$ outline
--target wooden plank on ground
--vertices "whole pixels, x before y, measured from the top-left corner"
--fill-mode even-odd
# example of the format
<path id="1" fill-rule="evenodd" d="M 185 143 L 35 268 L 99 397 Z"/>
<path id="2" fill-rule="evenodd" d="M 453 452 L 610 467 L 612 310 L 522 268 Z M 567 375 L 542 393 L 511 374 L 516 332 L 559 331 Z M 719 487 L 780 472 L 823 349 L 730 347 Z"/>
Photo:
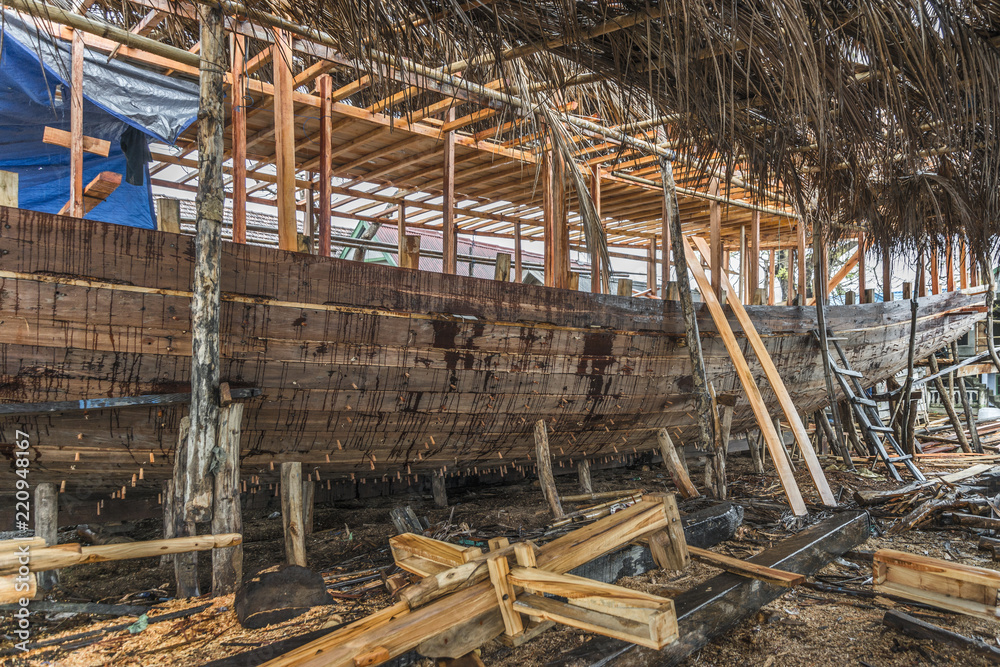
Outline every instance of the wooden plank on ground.
<path id="1" fill-rule="evenodd" d="M 837 503 L 810 441 L 797 409 L 763 341 L 760 337 L 751 319 L 744 308 L 724 271 L 720 271 L 723 288 L 728 293 L 731 307 L 760 363 L 791 428 L 793 435 L 805 461 L 811 477 L 824 505 L 836 507 Z M 703 239 L 694 236 L 693 241 L 704 257 L 709 250 Z"/>
<path id="2" fill-rule="evenodd" d="M 804 575 L 771 568 L 695 547 L 688 547 L 690 555 L 695 559 L 731 573 L 759 580 L 786 587 L 790 587 L 802 584 L 807 579 Z"/>
<path id="3" fill-rule="evenodd" d="M 684 243 L 684 251 L 689 267 L 697 282 L 703 299 L 707 305 L 725 346 L 732 360 L 741 383 L 748 397 L 752 409 L 773 461 L 786 496 L 793 512 L 797 516 L 805 516 L 807 510 L 767 408 L 737 340 L 699 260 L 688 243 Z"/>

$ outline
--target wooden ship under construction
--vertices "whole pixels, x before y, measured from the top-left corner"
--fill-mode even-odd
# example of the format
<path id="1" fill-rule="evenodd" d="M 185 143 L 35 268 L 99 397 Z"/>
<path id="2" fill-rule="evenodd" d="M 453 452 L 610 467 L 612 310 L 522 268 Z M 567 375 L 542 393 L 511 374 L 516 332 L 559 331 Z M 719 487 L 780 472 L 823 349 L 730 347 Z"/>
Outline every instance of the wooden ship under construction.
<path id="1" fill-rule="evenodd" d="M 554 522 L 480 540 L 462 539 L 449 518 L 435 535 L 408 507 L 391 510 L 396 536 L 364 556 L 375 570 L 335 569 L 385 588 L 396 601 L 346 625 L 332 618 L 267 665 L 363 667 L 423 655 L 451 666 L 483 664 L 475 650 L 500 635 L 515 649 L 558 624 L 607 636 L 582 648 L 588 664 L 674 664 L 873 534 L 864 506 L 917 493 L 951 494 L 954 508 L 986 505 L 958 498 L 984 467 L 929 479 L 914 433 L 921 387 L 935 387 L 957 437 L 936 439 L 988 461 L 961 378 L 1000 369 L 993 343 L 999 217 L 1000 13 L 986 3 L 717 3 L 356 0 L 219 0 L 0 0 L 0 496 L 19 537 L 0 541 L 0 602 L 31 606 L 18 590 L 20 539 L 31 550 L 31 602 L 69 566 L 158 555 L 173 563 L 178 599 L 201 595 L 197 551 L 212 551 L 212 590 L 233 598 L 239 625 L 247 629 L 246 600 L 270 573 L 243 577 L 243 514 L 280 507 L 286 562 L 304 567 L 313 503 L 345 501 L 364 512 L 375 495 L 429 494 L 438 509 L 448 509 L 448 486 L 511 485 L 535 477 Z M 791 533 L 779 546 L 744 560 L 705 550 L 736 535 L 744 510 L 728 502 L 727 455 L 747 443 L 758 490 L 773 489 L 772 527 Z M 960 597 L 948 576 L 976 582 L 975 599 L 936 605 L 995 619 L 1000 575 L 944 566 L 914 585 L 924 561 L 881 551 L 872 557 L 877 590 Z M 162 517 L 163 539 L 116 544 L 59 544 L 59 524 Z M 685 569 L 693 556 L 729 572 L 670 598 L 614 584 L 626 573 Z M 651 466 L 668 471 L 647 487 L 593 494 L 590 469 Z M 858 465 L 912 486 L 903 491 L 846 494 L 843 478 Z M 555 477 L 576 472 L 586 507 L 564 513 Z M 982 330 L 989 342 L 976 359 L 961 361 L 956 342 Z M 704 466 L 705 499 L 691 480 L 687 459 Z M 331 600 L 321 574 L 313 576 L 322 603 Z M 957 372 L 957 394 L 940 381 Z"/>

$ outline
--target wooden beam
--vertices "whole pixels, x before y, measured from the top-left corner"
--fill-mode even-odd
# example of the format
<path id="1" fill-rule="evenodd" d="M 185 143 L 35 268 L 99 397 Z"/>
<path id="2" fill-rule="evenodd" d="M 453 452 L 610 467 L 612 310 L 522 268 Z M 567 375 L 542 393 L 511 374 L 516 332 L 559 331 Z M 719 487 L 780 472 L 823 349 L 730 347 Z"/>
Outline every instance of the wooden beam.
<path id="1" fill-rule="evenodd" d="M 806 251 L 806 224 L 804 220 L 799 220 L 796 225 L 796 238 L 797 246 L 796 250 L 798 287 L 797 292 L 801 299 L 799 303 L 803 303 L 807 295 Z M 791 268 L 789 265 L 789 270 L 791 273 Z"/>
<path id="2" fill-rule="evenodd" d="M 319 255 L 326 257 L 331 256 L 331 239 L 332 229 L 331 224 L 332 188 L 332 160 L 331 156 L 333 136 L 332 131 L 333 81 L 331 75 L 325 74 L 319 77 L 318 84 L 318 90 L 321 98 L 320 129 L 319 188 Z"/>
<path id="3" fill-rule="evenodd" d="M 399 268 L 418 270 L 419 268 L 420 253 L 421 237 L 416 235 L 404 235 L 399 258 Z"/>
<path id="4" fill-rule="evenodd" d="M 0 206 L 14 207 L 18 207 L 19 197 L 19 174 L 16 172 L 4 171 L 0 171 Z"/>
<path id="5" fill-rule="evenodd" d="M 247 148 L 246 125 L 247 120 L 246 105 L 246 87 L 247 67 L 244 63 L 246 51 L 246 37 L 234 32 L 231 53 L 232 64 L 231 81 L 231 120 L 232 188 L 233 194 L 232 218 L 233 222 L 232 241 L 238 243 L 246 243 L 246 154 Z"/>
<path id="6" fill-rule="evenodd" d="M 710 209 L 710 261 L 713 267 L 724 267 L 723 258 L 723 246 L 721 238 L 721 206 L 718 201 L 712 200 L 709 205 Z M 722 270 L 713 270 L 711 286 L 717 299 L 722 299 L 721 277 L 726 267 Z M 710 194 L 718 196 L 720 185 L 717 178 L 712 178 L 709 189 Z"/>
<path id="7" fill-rule="evenodd" d="M 272 60 L 274 85 L 275 160 L 277 180 L 277 204 L 279 247 L 283 250 L 298 251 L 296 203 L 295 135 L 293 90 L 291 34 L 275 28 L 274 32 L 275 55 Z"/>
<path id="8" fill-rule="evenodd" d="M 455 274 L 457 270 L 457 248 L 458 240 L 455 222 L 455 139 L 454 132 L 445 132 L 443 139 L 443 170 L 442 201 L 444 209 L 442 219 L 442 231 L 443 237 L 442 244 L 443 260 L 442 271 L 447 274 Z M 446 112 L 445 119 L 446 123 L 454 119 L 454 107 Z"/>
<path id="9" fill-rule="evenodd" d="M 807 514 L 807 510 L 785 454 L 784 448 L 774 427 L 756 382 L 720 304 L 699 260 L 686 239 L 682 239 L 688 266 L 696 280 L 740 380 L 773 460 L 786 496 L 794 514 L 799 517 Z"/>
<path id="10" fill-rule="evenodd" d="M 53 145 L 61 146 L 68 149 L 72 149 L 72 133 L 52 127 L 46 126 L 43 133 L 43 143 Z M 83 152 L 99 155 L 103 157 L 108 157 L 110 149 L 110 141 L 99 139 L 87 136 L 83 136 L 82 141 L 82 148 Z"/>
<path id="11" fill-rule="evenodd" d="M 682 459 L 684 451 L 678 452 L 666 428 L 661 428 L 657 432 L 659 446 L 664 465 L 667 469 L 678 492 L 685 498 L 700 497 L 699 493 L 689 477 L 688 471 Z"/>
<path id="12" fill-rule="evenodd" d="M 120 186 L 122 178 L 121 174 L 106 171 L 98 174 L 86 187 L 83 192 L 83 204 L 82 215 L 86 215 L 97 206 L 104 201 Z M 58 214 L 63 215 L 71 214 L 72 202 L 70 201 L 63 205 Z"/>
<path id="13" fill-rule="evenodd" d="M 590 188 L 592 200 L 596 211 L 598 220 L 601 220 L 602 204 L 602 178 L 600 166 L 596 165 L 591 170 Z M 602 276 L 601 262 L 598 257 L 591 256 L 591 293 L 603 293 L 607 291 L 607 284 L 611 276 Z"/>
<path id="14" fill-rule="evenodd" d="M 888 247 L 883 245 L 882 252 L 882 263 L 883 285 L 882 290 L 883 302 L 888 302 L 893 300 L 892 287 L 891 255 Z"/>
<path id="15" fill-rule="evenodd" d="M 731 308 L 746 336 L 785 415 L 823 503 L 834 508 L 837 504 L 824 473 L 810 442 L 804 425 L 781 376 L 746 310 L 735 296 L 735 291 L 727 277 L 722 275 L 722 284 L 729 296 Z M 701 237 L 693 237 L 694 244 L 703 255 L 709 250 Z M 733 358 L 734 364 L 738 364 L 738 360 Z"/>
<path id="16" fill-rule="evenodd" d="M 952 238 L 949 238 L 947 248 L 946 246 L 945 264 L 946 268 L 945 269 L 947 275 L 946 280 L 946 287 L 949 292 L 955 291 L 954 265 L 953 254 L 953 250 L 954 242 Z"/>
<path id="17" fill-rule="evenodd" d="M 760 211 L 753 211 L 750 232 L 748 256 L 747 281 L 749 288 L 746 295 L 748 302 L 753 302 L 754 295 L 759 287 L 760 233 Z"/>
<path id="18" fill-rule="evenodd" d="M 940 293 L 940 282 L 938 256 L 936 247 L 932 247 L 930 253 L 930 261 L 931 267 L 930 271 L 931 287 L 931 292 L 934 296 Z"/>
<path id="19" fill-rule="evenodd" d="M 71 105 L 70 124 L 71 128 L 70 151 L 70 192 L 68 210 L 68 215 L 79 218 L 84 217 L 83 178 L 83 82 L 84 47 L 82 32 L 74 31 L 72 45 L 71 68 Z"/>
<path id="20" fill-rule="evenodd" d="M 53 546 L 58 545 L 58 488 L 56 484 L 47 482 L 41 482 L 35 487 L 33 512 L 35 516 L 34 521 L 35 537 L 44 539 L 46 545 Z M 37 573 L 38 585 L 45 590 L 50 590 L 58 584 L 58 573 L 54 570 Z"/>
<path id="21" fill-rule="evenodd" d="M 857 236 L 858 248 L 858 287 L 859 303 L 865 303 L 865 296 L 867 291 L 866 255 L 868 248 L 868 244 L 866 236 L 864 232 L 859 232 Z"/>

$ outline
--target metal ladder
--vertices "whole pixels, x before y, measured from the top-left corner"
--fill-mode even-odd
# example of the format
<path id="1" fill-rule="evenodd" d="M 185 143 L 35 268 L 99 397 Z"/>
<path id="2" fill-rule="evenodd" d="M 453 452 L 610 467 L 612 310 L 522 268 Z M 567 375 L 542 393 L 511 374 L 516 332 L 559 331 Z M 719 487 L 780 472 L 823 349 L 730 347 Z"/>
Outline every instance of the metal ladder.
<path id="1" fill-rule="evenodd" d="M 837 338 L 828 336 L 827 340 L 833 344 L 840 360 L 836 360 L 828 348 L 826 351 L 832 371 L 851 406 L 855 418 L 872 452 L 885 463 L 890 476 L 897 481 L 902 482 L 902 478 L 894 463 L 902 462 L 918 482 L 927 479 L 915 464 L 912 455 L 905 454 L 894 436 L 893 429 L 884 425 L 878 413 L 878 403 L 866 397 L 861 381 L 864 376 L 852 368 Z M 819 331 L 813 331 L 814 336 L 820 341 Z M 890 454 L 889 450 L 894 451 L 894 455 Z"/>

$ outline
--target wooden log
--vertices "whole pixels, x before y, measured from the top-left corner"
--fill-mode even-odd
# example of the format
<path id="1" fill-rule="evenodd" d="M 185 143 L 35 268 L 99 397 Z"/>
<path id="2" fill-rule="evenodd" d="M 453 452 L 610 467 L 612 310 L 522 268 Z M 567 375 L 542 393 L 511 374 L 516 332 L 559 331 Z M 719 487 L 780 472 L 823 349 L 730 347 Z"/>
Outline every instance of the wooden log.
<path id="1" fill-rule="evenodd" d="M 233 546 L 241 543 L 243 537 L 238 534 L 224 534 L 220 535 L 204 535 L 167 539 L 80 547 L 78 543 L 64 544 L 31 550 L 31 571 L 42 572 L 82 564 L 138 558 L 156 557 L 165 554 L 179 554 Z M 0 575 L 15 574 L 19 566 L 19 555 L 15 552 L 0 554 Z"/>
<path id="2" fill-rule="evenodd" d="M 448 507 L 448 499 L 446 487 L 446 481 L 444 476 L 440 474 L 435 474 L 431 476 L 432 482 L 432 495 L 436 506 L 440 508 L 444 508 Z"/>
<path id="3" fill-rule="evenodd" d="M 643 492 L 642 489 L 630 489 L 626 490 L 610 491 L 594 493 L 587 493 L 572 495 L 565 495 L 561 496 L 561 500 L 565 502 L 579 502 L 594 501 L 598 500 L 627 498 L 631 496 L 641 496 Z"/>
<path id="4" fill-rule="evenodd" d="M 14 603 L 18 603 L 22 600 L 29 600 L 35 597 L 37 592 L 36 577 L 29 575 L 25 577 L 14 574 L 9 575 L 0 576 L 0 604 Z"/>
<path id="5" fill-rule="evenodd" d="M 785 587 L 791 587 L 802 584 L 807 578 L 803 575 L 776 569 L 741 560 L 707 550 L 693 547 L 688 547 L 691 557 L 695 559 L 735 574 Z"/>
<path id="6" fill-rule="evenodd" d="M 938 643 L 942 643 L 969 650 L 977 654 L 987 657 L 991 662 L 1000 664 L 1000 649 L 989 645 L 977 638 L 971 638 L 936 626 L 897 610 L 887 610 L 883 617 L 883 625 L 897 630 L 911 637 L 919 639 L 928 639 Z"/>
<path id="7" fill-rule="evenodd" d="M 186 497 L 184 493 L 185 481 L 189 474 L 189 469 L 187 465 L 189 447 L 190 417 L 186 416 L 180 420 L 178 432 L 178 441 L 175 453 L 171 487 L 172 491 L 170 514 L 173 520 L 172 538 L 191 536 L 196 535 L 196 526 L 194 520 L 188 520 L 185 514 Z M 197 558 L 194 554 L 187 553 L 172 558 L 174 565 L 177 597 L 182 598 L 196 597 L 200 595 Z"/>
<path id="8" fill-rule="evenodd" d="M 494 278 L 496 280 L 504 282 L 509 282 L 511 269 L 511 255 L 508 253 L 497 253 L 496 258 Z"/>
<path id="9" fill-rule="evenodd" d="M 242 533 L 243 529 L 240 496 L 240 477 L 239 473 L 240 459 L 241 426 L 244 404 L 237 403 L 221 409 L 218 431 L 218 447 L 221 458 L 215 468 L 212 524 L 212 532 L 216 534 L 231 533 Z M 212 590 L 214 595 L 224 595 L 235 591 L 243 578 L 243 550 L 242 543 L 232 547 L 214 550 L 212 554 Z"/>
<path id="10" fill-rule="evenodd" d="M 941 517 L 956 524 L 973 527 L 991 530 L 1000 530 L 1000 519 L 972 514 L 955 512 L 945 514 Z"/>
<path id="11" fill-rule="evenodd" d="M 180 201 L 176 199 L 166 198 L 158 198 L 156 202 L 157 228 L 161 231 L 180 234 Z"/>
<path id="12" fill-rule="evenodd" d="M 984 451 L 979 437 L 977 424 L 968 398 L 964 376 L 958 375 L 956 379 L 969 432 L 972 449 L 974 452 L 981 453 Z M 951 345 L 952 357 L 955 361 L 959 360 L 957 341 L 952 341 Z"/>
<path id="13" fill-rule="evenodd" d="M 247 134 L 246 126 L 247 120 L 247 105 L 246 92 L 248 74 L 246 64 L 246 37 L 240 33 L 232 33 L 230 94 L 231 98 L 231 146 L 232 168 L 232 241 L 236 243 L 246 243 L 246 216 L 247 194 L 246 182 Z M 326 120 L 328 116 L 321 116 L 321 132 L 323 127 L 322 120 Z"/>
<path id="14" fill-rule="evenodd" d="M 679 215 L 672 214 L 678 210 L 676 204 L 677 196 L 671 162 L 661 158 L 660 162 L 664 195 L 671 204 L 666 209 L 670 214 L 670 234 L 673 256 L 676 266 L 677 283 L 684 323 L 685 338 L 692 368 L 692 381 L 695 409 L 698 415 L 698 439 L 695 443 L 703 449 L 709 449 L 714 442 L 713 403 L 711 399 L 696 313 L 688 275 L 689 270 L 687 257 L 689 250 L 684 235 Z"/>
<path id="15" fill-rule="evenodd" d="M 935 378 L 933 381 L 940 397 L 942 406 L 945 408 L 959 444 L 963 451 L 971 453 L 972 449 L 966 437 L 964 427 L 961 422 L 954 407 L 951 394 L 946 388 L 941 378 Z M 928 359 L 932 375 L 936 375 L 939 371 L 935 354 L 930 354 Z"/>
<path id="16" fill-rule="evenodd" d="M 65 213 L 73 217 L 82 218 L 84 214 L 83 181 L 83 87 L 84 44 L 82 32 L 74 31 L 73 35 L 71 53 L 71 77 L 70 82 L 71 94 L 70 131 L 71 135 L 70 146 L 70 188 L 68 209 Z"/>
<path id="17" fill-rule="evenodd" d="M 589 459 L 583 459 L 577 463 L 578 480 L 580 489 L 583 494 L 593 494 L 593 489 L 591 475 L 591 467 Z"/>
<path id="18" fill-rule="evenodd" d="M 954 484 L 965 479 L 979 475 L 993 468 L 992 464 L 985 463 L 972 466 L 964 470 L 921 482 L 917 482 L 895 489 L 882 491 L 867 489 L 855 491 L 854 498 L 857 503 L 862 506 L 870 506 L 880 504 L 904 497 L 925 489 L 938 486 L 943 483 Z"/>
<path id="19" fill-rule="evenodd" d="M 34 495 L 35 535 L 45 540 L 46 544 L 53 545 L 58 544 L 58 488 L 55 483 L 43 482 L 36 486 Z M 50 590 L 58 584 L 59 579 L 57 571 L 53 570 L 39 573 L 37 583 L 44 590 Z"/>
<path id="20" fill-rule="evenodd" d="M 714 268 L 711 275 L 711 287 L 717 300 L 722 300 L 722 277 L 729 267 L 724 262 L 723 252 L 724 250 L 721 238 L 721 205 L 714 199 L 709 202 L 710 226 L 710 253 L 706 258 Z M 720 184 L 718 178 L 712 178 L 709 185 L 709 194 L 718 198 Z"/>
<path id="21" fill-rule="evenodd" d="M 8 539 L 0 540 L 0 554 L 19 551 L 24 548 L 32 550 L 45 547 L 49 543 L 41 537 L 37 536 L 32 538 L 22 539 Z"/>
<path id="22" fill-rule="evenodd" d="M 0 206 L 12 207 L 14 208 L 18 207 L 18 200 L 19 188 L 18 190 L 19 177 L 18 173 L 14 172 L 0 170 Z"/>
<path id="23" fill-rule="evenodd" d="M 550 451 L 546 424 L 544 420 L 539 420 L 535 422 L 534 433 L 536 452 L 536 461 L 538 472 L 538 478 L 544 495 L 554 518 L 561 518 L 564 514 L 556 487 L 551 465 L 552 458 Z"/>
<path id="24" fill-rule="evenodd" d="M 729 355 L 748 398 L 759 427 L 763 433 L 788 501 L 795 515 L 800 516 L 807 514 L 807 510 L 785 455 L 783 446 L 775 429 L 758 387 L 740 346 L 714 293 L 702 267 L 686 239 L 682 239 L 682 248 L 678 251 L 684 253 L 688 267 L 694 275 Z M 733 307 L 734 311 L 741 308 L 735 301 Z"/>
<path id="25" fill-rule="evenodd" d="M 700 495 L 691 481 L 687 471 L 681 461 L 681 457 L 676 448 L 666 429 L 659 429 L 657 435 L 661 456 L 675 487 L 683 498 L 694 498 Z"/>
<path id="26" fill-rule="evenodd" d="M 631 297 L 633 294 L 633 280 L 625 278 L 620 278 L 617 283 L 617 296 L 627 296 Z"/>
<path id="27" fill-rule="evenodd" d="M 753 211 L 752 216 L 749 243 L 747 273 L 747 283 L 748 287 L 747 294 L 749 301 L 752 305 L 763 305 L 766 296 L 762 297 L 759 285 L 760 243 L 760 211 Z"/>
<path id="28" fill-rule="evenodd" d="M 302 495 L 302 464 L 298 462 L 283 462 L 280 470 L 281 480 L 280 485 L 282 518 L 283 524 L 286 562 L 293 565 L 306 566 L 305 532 L 302 523 L 303 514 Z"/>

